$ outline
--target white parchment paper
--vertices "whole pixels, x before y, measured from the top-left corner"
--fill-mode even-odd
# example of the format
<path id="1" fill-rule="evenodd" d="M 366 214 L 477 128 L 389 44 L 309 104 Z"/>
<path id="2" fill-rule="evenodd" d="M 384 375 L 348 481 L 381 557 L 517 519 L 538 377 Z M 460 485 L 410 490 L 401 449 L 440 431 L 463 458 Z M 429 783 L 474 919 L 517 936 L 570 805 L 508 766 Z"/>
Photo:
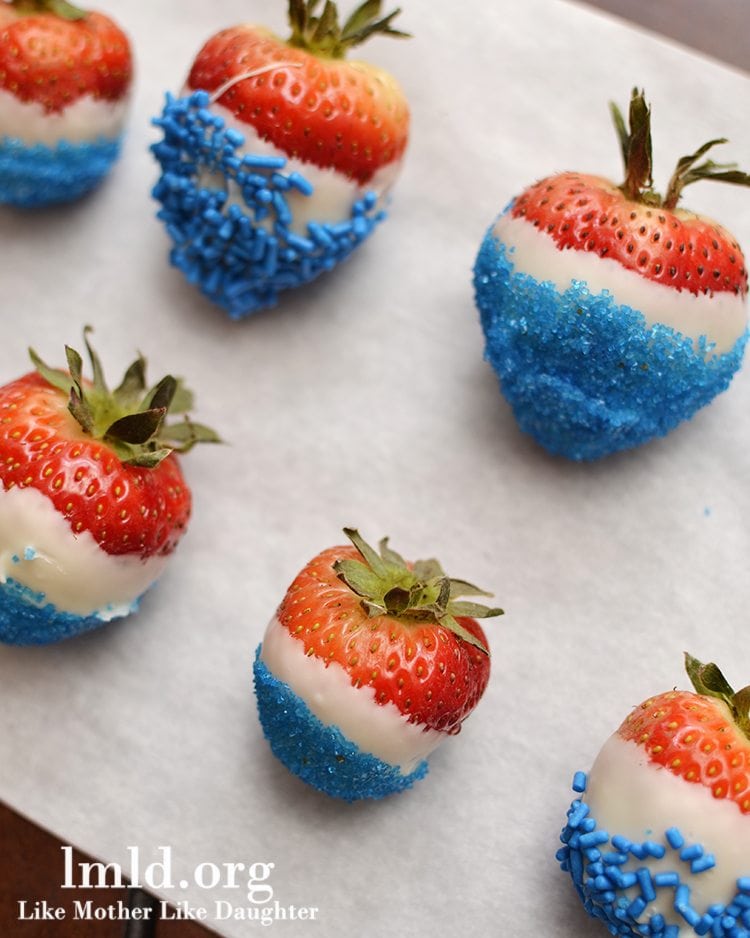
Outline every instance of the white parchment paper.
<path id="1" fill-rule="evenodd" d="M 128 847 L 138 846 L 144 866 L 170 847 L 176 887 L 159 891 L 165 898 L 211 908 L 217 898 L 248 906 L 243 889 L 201 888 L 192 875 L 200 863 L 273 862 L 269 882 L 280 905 L 317 907 L 316 920 L 275 923 L 287 936 L 505 934 L 523 938 L 601 935 L 603 927 L 588 920 L 554 858 L 574 770 L 588 768 L 602 741 L 644 696 L 687 683 L 681 669 L 682 650 L 721 662 L 737 687 L 750 680 L 746 642 L 749 577 L 750 381 L 746 370 L 720 399 L 666 439 L 590 466 L 551 458 L 519 433 L 486 362 L 470 282 L 473 259 L 486 227 L 512 196 L 537 178 L 567 168 L 620 177 L 619 151 L 606 106 L 611 98 L 626 106 L 632 85 L 644 86 L 653 106 L 657 182 L 663 187 L 677 158 L 713 137 L 730 136 L 725 155 L 750 165 L 749 77 L 562 0 L 443 3 L 409 0 L 398 24 L 416 35 L 409 43 L 376 39 L 366 55 L 398 75 L 413 105 L 413 139 L 387 224 L 343 268 L 250 321 L 234 325 L 193 291 L 166 262 L 168 245 L 148 193 L 158 173 L 147 148 L 158 136 L 149 125 L 166 89 L 177 90 L 203 39 L 221 27 L 255 19 L 283 32 L 283 5 L 251 0 L 109 0 L 100 4 L 127 26 L 137 50 L 138 72 L 129 136 L 122 161 L 99 192 L 76 206 L 29 214 L 0 210 L 3 333 L 0 376 L 7 380 L 26 370 L 29 343 L 53 362 L 89 322 L 112 375 L 140 348 L 149 356 L 153 378 L 169 370 L 184 375 L 198 394 L 198 417 L 220 429 L 228 445 L 195 451 L 184 462 L 195 497 L 193 522 L 168 571 L 135 618 L 54 648 L 0 648 L 0 797 L 65 840 L 103 859 L 128 865 Z M 322 547 L 341 541 L 344 524 L 357 525 L 371 540 L 390 533 L 394 547 L 411 558 L 438 555 L 449 571 L 492 588 L 508 614 L 489 627 L 495 670 L 485 698 L 460 735 L 434 755 L 429 776 L 412 791 L 376 804 L 341 805 L 304 786 L 274 760 L 260 733 L 251 686 L 251 659 L 267 622 L 296 571 Z M 688 190 L 685 204 L 719 218 L 750 247 L 750 193 L 706 183 Z M 225 936 L 246 936 L 262 925 L 208 919 Z"/>

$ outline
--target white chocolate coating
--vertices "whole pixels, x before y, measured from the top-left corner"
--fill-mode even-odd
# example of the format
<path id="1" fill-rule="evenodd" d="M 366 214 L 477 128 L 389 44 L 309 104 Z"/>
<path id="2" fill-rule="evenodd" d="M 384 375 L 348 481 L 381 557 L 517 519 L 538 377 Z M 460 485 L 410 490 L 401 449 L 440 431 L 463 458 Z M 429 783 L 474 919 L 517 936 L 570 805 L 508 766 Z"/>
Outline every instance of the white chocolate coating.
<path id="1" fill-rule="evenodd" d="M 361 751 L 370 753 L 385 762 L 399 767 L 402 774 L 407 775 L 440 744 L 446 734 L 409 722 L 393 703 L 377 704 L 374 689 L 367 687 L 355 688 L 345 670 L 336 662 L 325 663 L 317 657 L 305 655 L 304 642 L 291 636 L 275 616 L 269 624 L 262 644 L 261 659 L 276 678 L 285 683 L 303 700 L 312 713 L 326 725 L 336 725 L 349 740 L 357 745 Z"/>
<path id="2" fill-rule="evenodd" d="M 626 269 L 616 260 L 587 251 L 559 248 L 551 236 L 523 218 L 514 218 L 507 211 L 495 223 L 492 234 L 504 244 L 516 271 L 533 277 L 539 282 L 550 281 L 560 293 L 569 288 L 573 281 L 584 282 L 592 294 L 609 293 L 618 305 L 625 305 L 642 312 L 649 326 L 659 323 L 670 327 L 695 342 L 702 336 L 715 345 L 714 352 L 726 353 L 745 332 L 748 316 L 744 299 L 733 292 L 718 291 L 710 295 L 692 293 L 649 280 L 636 272 Z"/>
<path id="3" fill-rule="evenodd" d="M 339 222 L 349 218 L 353 205 L 368 192 L 375 192 L 381 201 L 385 199 L 399 172 L 402 161 L 394 161 L 379 169 L 368 183 L 362 186 L 332 168 L 322 168 L 288 155 L 268 141 L 262 140 L 253 126 L 238 120 L 230 110 L 214 102 L 210 110 L 225 120 L 225 126 L 242 134 L 245 139 L 245 146 L 238 149 L 237 154 L 251 153 L 266 156 L 282 156 L 288 161 L 282 172 L 287 175 L 294 171 L 303 176 L 315 189 L 310 197 L 296 191 L 285 193 L 286 200 L 293 215 L 293 220 L 289 228 L 298 234 L 306 235 L 308 222 Z M 226 183 L 223 177 L 204 172 L 199 183 L 204 187 L 224 188 Z M 229 194 L 231 199 L 242 205 L 242 197 L 232 182 Z M 183 93 L 188 94 L 191 89 L 185 89 Z"/>
<path id="4" fill-rule="evenodd" d="M 19 139 L 27 145 L 42 144 L 53 147 L 61 138 L 72 143 L 92 141 L 100 138 L 115 139 L 120 135 L 125 122 L 128 106 L 128 99 L 112 102 L 95 99 L 87 94 L 75 100 L 60 112 L 47 113 L 41 104 L 34 102 L 24 102 L 8 91 L 0 88 L 0 137 L 6 136 Z"/>
<path id="5" fill-rule="evenodd" d="M 43 494 L 31 487 L 4 489 L 0 486 L 0 582 L 12 579 L 37 593 L 41 593 L 60 610 L 82 616 L 96 613 L 104 622 L 129 612 L 133 603 L 160 575 L 166 562 L 165 556 L 155 556 L 145 560 L 133 555 L 110 555 L 101 549 L 88 531 L 74 534 L 66 520 Z"/>
<path id="6" fill-rule="evenodd" d="M 713 902 L 728 904 L 737 893 L 737 877 L 750 875 L 750 815 L 743 815 L 737 805 L 731 801 L 714 798 L 710 789 L 698 783 L 690 783 L 648 760 L 642 747 L 615 734 L 605 743 L 588 776 L 586 792 L 583 797 L 600 829 L 606 829 L 610 835 L 621 834 L 633 841 L 655 840 L 662 843 L 666 829 L 677 827 L 688 843 L 698 843 L 717 860 L 715 868 L 691 875 L 689 863 L 679 861 L 678 852 L 668 849 L 664 859 L 649 858 L 647 862 L 650 872 L 679 869 L 681 879 L 691 887 L 691 906 L 702 915 Z M 640 917 L 641 922 L 657 912 L 662 913 L 668 924 L 685 924 L 661 891 Z"/>

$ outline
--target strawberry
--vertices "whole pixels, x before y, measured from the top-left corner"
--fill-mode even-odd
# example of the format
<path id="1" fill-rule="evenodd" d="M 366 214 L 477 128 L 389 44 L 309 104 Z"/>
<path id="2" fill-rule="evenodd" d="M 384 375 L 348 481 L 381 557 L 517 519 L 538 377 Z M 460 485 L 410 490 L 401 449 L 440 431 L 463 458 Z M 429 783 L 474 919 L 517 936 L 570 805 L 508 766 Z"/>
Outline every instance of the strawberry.
<path id="1" fill-rule="evenodd" d="M 548 450 L 576 459 L 594 459 L 665 434 L 727 387 L 741 362 L 746 341 L 748 274 L 738 242 L 720 224 L 677 206 L 685 186 L 703 178 L 750 186 L 750 175 L 702 158 L 724 139 L 713 140 L 679 161 L 663 198 L 653 190 L 650 121 L 650 111 L 641 92 L 633 90 L 628 129 L 618 108 L 612 106 L 625 164 L 625 180 L 620 186 L 599 177 L 569 171 L 543 179 L 522 192 L 489 230 L 480 249 L 474 273 L 474 285 L 486 340 L 486 351 L 520 425 Z"/>
<path id="2" fill-rule="evenodd" d="M 601 750 L 588 777 L 578 772 L 573 788 L 582 795 L 571 805 L 558 856 L 563 870 L 569 872 L 588 912 L 608 924 L 612 934 L 628 936 L 653 935 L 717 935 L 723 938 L 749 938 L 750 926 L 750 687 L 735 693 L 717 667 L 686 655 L 686 667 L 696 692 L 672 690 L 650 698 L 635 708 Z"/>
<path id="3" fill-rule="evenodd" d="M 426 755 L 448 735 L 454 735 L 482 697 L 489 678 L 490 662 L 485 636 L 476 618 L 497 615 L 503 611 L 456 598 L 463 595 L 489 595 L 463 580 L 448 579 L 435 559 L 408 564 L 382 540 L 377 552 L 352 529 L 344 529 L 353 546 L 332 547 L 317 555 L 295 578 L 268 628 L 255 662 L 255 685 L 261 723 L 274 753 L 293 773 L 325 793 L 348 800 L 381 797 L 410 786 L 427 772 Z"/>
<path id="4" fill-rule="evenodd" d="M 79 198 L 100 182 L 119 155 L 128 94 L 132 77 L 132 57 L 128 39 L 119 26 L 103 14 L 81 10 L 64 0 L 0 0 L 0 121 L 4 136 L 0 137 L 0 202 L 22 206 L 37 206 Z"/>
<path id="5" fill-rule="evenodd" d="M 186 529 L 191 507 L 191 496 L 174 452 L 187 452 L 195 443 L 216 441 L 215 433 L 185 417 L 177 423 L 166 423 L 167 413 L 183 413 L 191 406 L 192 396 L 170 375 L 147 391 L 144 358 L 138 357 L 114 392 L 107 389 L 100 361 L 90 345 L 86 329 L 85 339 L 94 375 L 93 382 L 83 381 L 81 356 L 66 347 L 69 372 L 49 368 L 31 351 L 36 370 L 0 388 L 0 640 L 18 644 L 43 643 L 78 633 L 135 610 L 140 597 L 155 580 Z"/>
<path id="6" fill-rule="evenodd" d="M 164 140 L 152 149 L 163 170 L 153 194 L 162 205 L 160 214 L 174 243 L 171 261 L 210 298 L 236 319 L 276 302 L 280 290 L 305 284 L 349 255 L 385 216 L 384 202 L 402 161 L 408 138 L 409 110 L 403 93 L 391 75 L 365 62 L 344 60 L 348 51 L 374 34 L 405 36 L 391 25 L 399 10 L 381 17 L 381 0 L 365 0 L 341 26 L 335 4 L 328 0 L 319 16 L 314 15 L 319 0 L 289 0 L 290 37 L 286 42 L 259 25 L 243 25 L 224 30 L 207 40 L 191 66 L 183 98 L 168 97 L 163 115 L 154 122 L 164 130 Z"/>

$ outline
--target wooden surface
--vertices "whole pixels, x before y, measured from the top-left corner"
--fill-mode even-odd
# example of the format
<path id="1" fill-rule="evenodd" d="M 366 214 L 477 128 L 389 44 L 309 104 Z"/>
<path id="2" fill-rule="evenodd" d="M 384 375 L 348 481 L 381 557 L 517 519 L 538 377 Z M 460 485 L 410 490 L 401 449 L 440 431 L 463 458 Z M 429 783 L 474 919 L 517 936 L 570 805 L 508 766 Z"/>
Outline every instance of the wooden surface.
<path id="1" fill-rule="evenodd" d="M 0 936 L 22 935 L 26 938 L 43 938 L 52 934 L 58 938 L 122 938 L 125 930 L 123 922 L 101 921 L 24 922 L 22 927 L 17 920 L 19 900 L 26 900 L 30 908 L 36 900 L 45 900 L 51 905 L 69 905 L 70 897 L 58 885 L 62 879 L 61 842 L 9 809 L 0 805 Z M 750 0 L 604 0 L 578 0 L 582 3 L 616 15 L 682 43 L 737 68 L 750 70 L 750 31 L 748 27 Z M 160 938 L 205 938 L 215 933 L 189 922 L 159 922 L 154 933 Z M 128 900 L 127 890 L 107 889 L 106 904 Z M 97 904 L 105 904 L 96 890 L 77 892 L 76 899 L 95 899 Z M 93 859 L 79 854 L 77 861 L 89 861 Z M 145 929 L 140 933 L 145 938 L 150 933 Z M 138 935 L 134 928 L 132 938 Z"/>
<path id="2" fill-rule="evenodd" d="M 25 909 L 31 912 L 37 903 L 47 903 L 48 907 L 65 907 L 72 915 L 73 899 L 84 903 L 91 900 L 94 907 L 104 907 L 122 902 L 127 906 L 130 898 L 128 888 L 77 889 L 74 894 L 61 888 L 64 876 L 62 845 L 57 839 L 0 803 L 0 937 L 12 938 L 20 934 L 24 938 L 111 938 L 208 938 L 215 933 L 189 921 L 157 921 L 155 929 L 134 921 L 128 932 L 124 921 L 75 920 L 51 921 L 42 919 L 18 922 L 19 902 L 26 901 Z M 73 863 L 92 862 L 93 858 L 74 851 Z"/>

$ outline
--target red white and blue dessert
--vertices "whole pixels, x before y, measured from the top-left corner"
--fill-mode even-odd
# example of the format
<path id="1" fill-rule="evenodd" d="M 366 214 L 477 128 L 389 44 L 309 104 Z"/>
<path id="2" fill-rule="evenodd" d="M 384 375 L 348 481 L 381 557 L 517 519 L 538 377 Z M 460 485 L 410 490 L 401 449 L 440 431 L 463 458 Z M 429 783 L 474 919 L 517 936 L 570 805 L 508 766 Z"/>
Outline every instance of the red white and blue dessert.
<path id="1" fill-rule="evenodd" d="M 34 207 L 75 200 L 95 188 L 108 173 L 120 154 L 132 75 L 132 60 L 129 42 L 122 30 L 109 18 L 97 12 L 86 12 L 63 0 L 0 0 L 0 203 L 23 207 Z"/>
<path id="2" fill-rule="evenodd" d="M 289 2 L 292 36 L 285 42 L 261 26 L 243 25 L 223 30 L 208 40 L 195 59 L 180 97 L 168 95 L 163 114 L 155 120 L 164 138 L 151 149 L 163 170 L 152 194 L 161 204 L 159 215 L 172 241 L 171 262 L 193 284 L 235 319 L 276 303 L 281 291 L 306 284 L 350 255 L 385 218 L 389 192 L 401 165 L 408 139 L 409 113 L 403 93 L 392 75 L 365 62 L 344 60 L 347 51 L 375 33 L 402 36 L 391 24 L 396 12 L 381 18 L 379 2 L 365 2 L 340 26 L 333 2 L 316 17 L 316 0 Z"/>
<path id="3" fill-rule="evenodd" d="M 569 874 L 588 913 L 604 922 L 611 934 L 628 938 L 706 936 L 713 938 L 750 938 L 750 687 L 735 693 L 717 667 L 686 656 L 687 670 L 696 691 L 673 690 L 654 696 L 635 708 L 601 750 L 589 773 L 577 772 L 572 786 L 579 796 L 571 804 L 557 857 L 563 871 Z"/>
<path id="4" fill-rule="evenodd" d="M 74 636 L 136 611 L 143 593 L 157 580 L 186 529 L 191 509 L 191 495 L 174 452 L 188 450 L 194 443 L 215 440 L 215 433 L 185 417 L 169 422 L 166 414 L 184 414 L 191 404 L 191 395 L 170 375 L 149 390 L 145 382 L 145 361 L 139 356 L 116 389 L 108 390 L 99 360 L 86 338 L 94 374 L 93 382 L 83 380 L 81 356 L 66 347 L 68 371 L 49 368 L 32 352 L 37 370 L 0 387 L 0 642 L 22 645 L 43 644 Z"/>
<path id="5" fill-rule="evenodd" d="M 353 545 L 329 548 L 312 559 L 292 582 L 258 649 L 254 667 L 255 688 L 261 725 L 274 753 L 290 771 L 323 793 L 349 801 L 382 797 L 409 788 L 428 771 L 427 757 L 447 736 L 456 734 L 483 694 L 489 678 L 490 660 L 485 635 L 476 618 L 502 613 L 457 597 L 488 595 L 465 581 L 448 578 L 434 559 L 408 564 L 382 540 L 378 551 L 368 545 L 354 529 L 344 529 Z"/>
<path id="6" fill-rule="evenodd" d="M 600 177 L 568 172 L 542 179 L 513 200 L 485 235 L 474 269 L 474 286 L 486 342 L 486 352 L 520 426 L 550 452 L 578 460 L 595 459 L 666 434 L 726 389 L 741 363 L 747 338 L 748 275 L 741 249 L 731 234 L 716 222 L 676 206 L 685 186 L 703 178 L 750 186 L 750 175 L 703 157 L 712 147 L 727 141 L 715 139 L 680 161 L 663 198 L 652 189 L 650 112 L 641 92 L 633 91 L 628 130 L 618 109 L 613 107 L 627 174 L 620 187 Z"/>

